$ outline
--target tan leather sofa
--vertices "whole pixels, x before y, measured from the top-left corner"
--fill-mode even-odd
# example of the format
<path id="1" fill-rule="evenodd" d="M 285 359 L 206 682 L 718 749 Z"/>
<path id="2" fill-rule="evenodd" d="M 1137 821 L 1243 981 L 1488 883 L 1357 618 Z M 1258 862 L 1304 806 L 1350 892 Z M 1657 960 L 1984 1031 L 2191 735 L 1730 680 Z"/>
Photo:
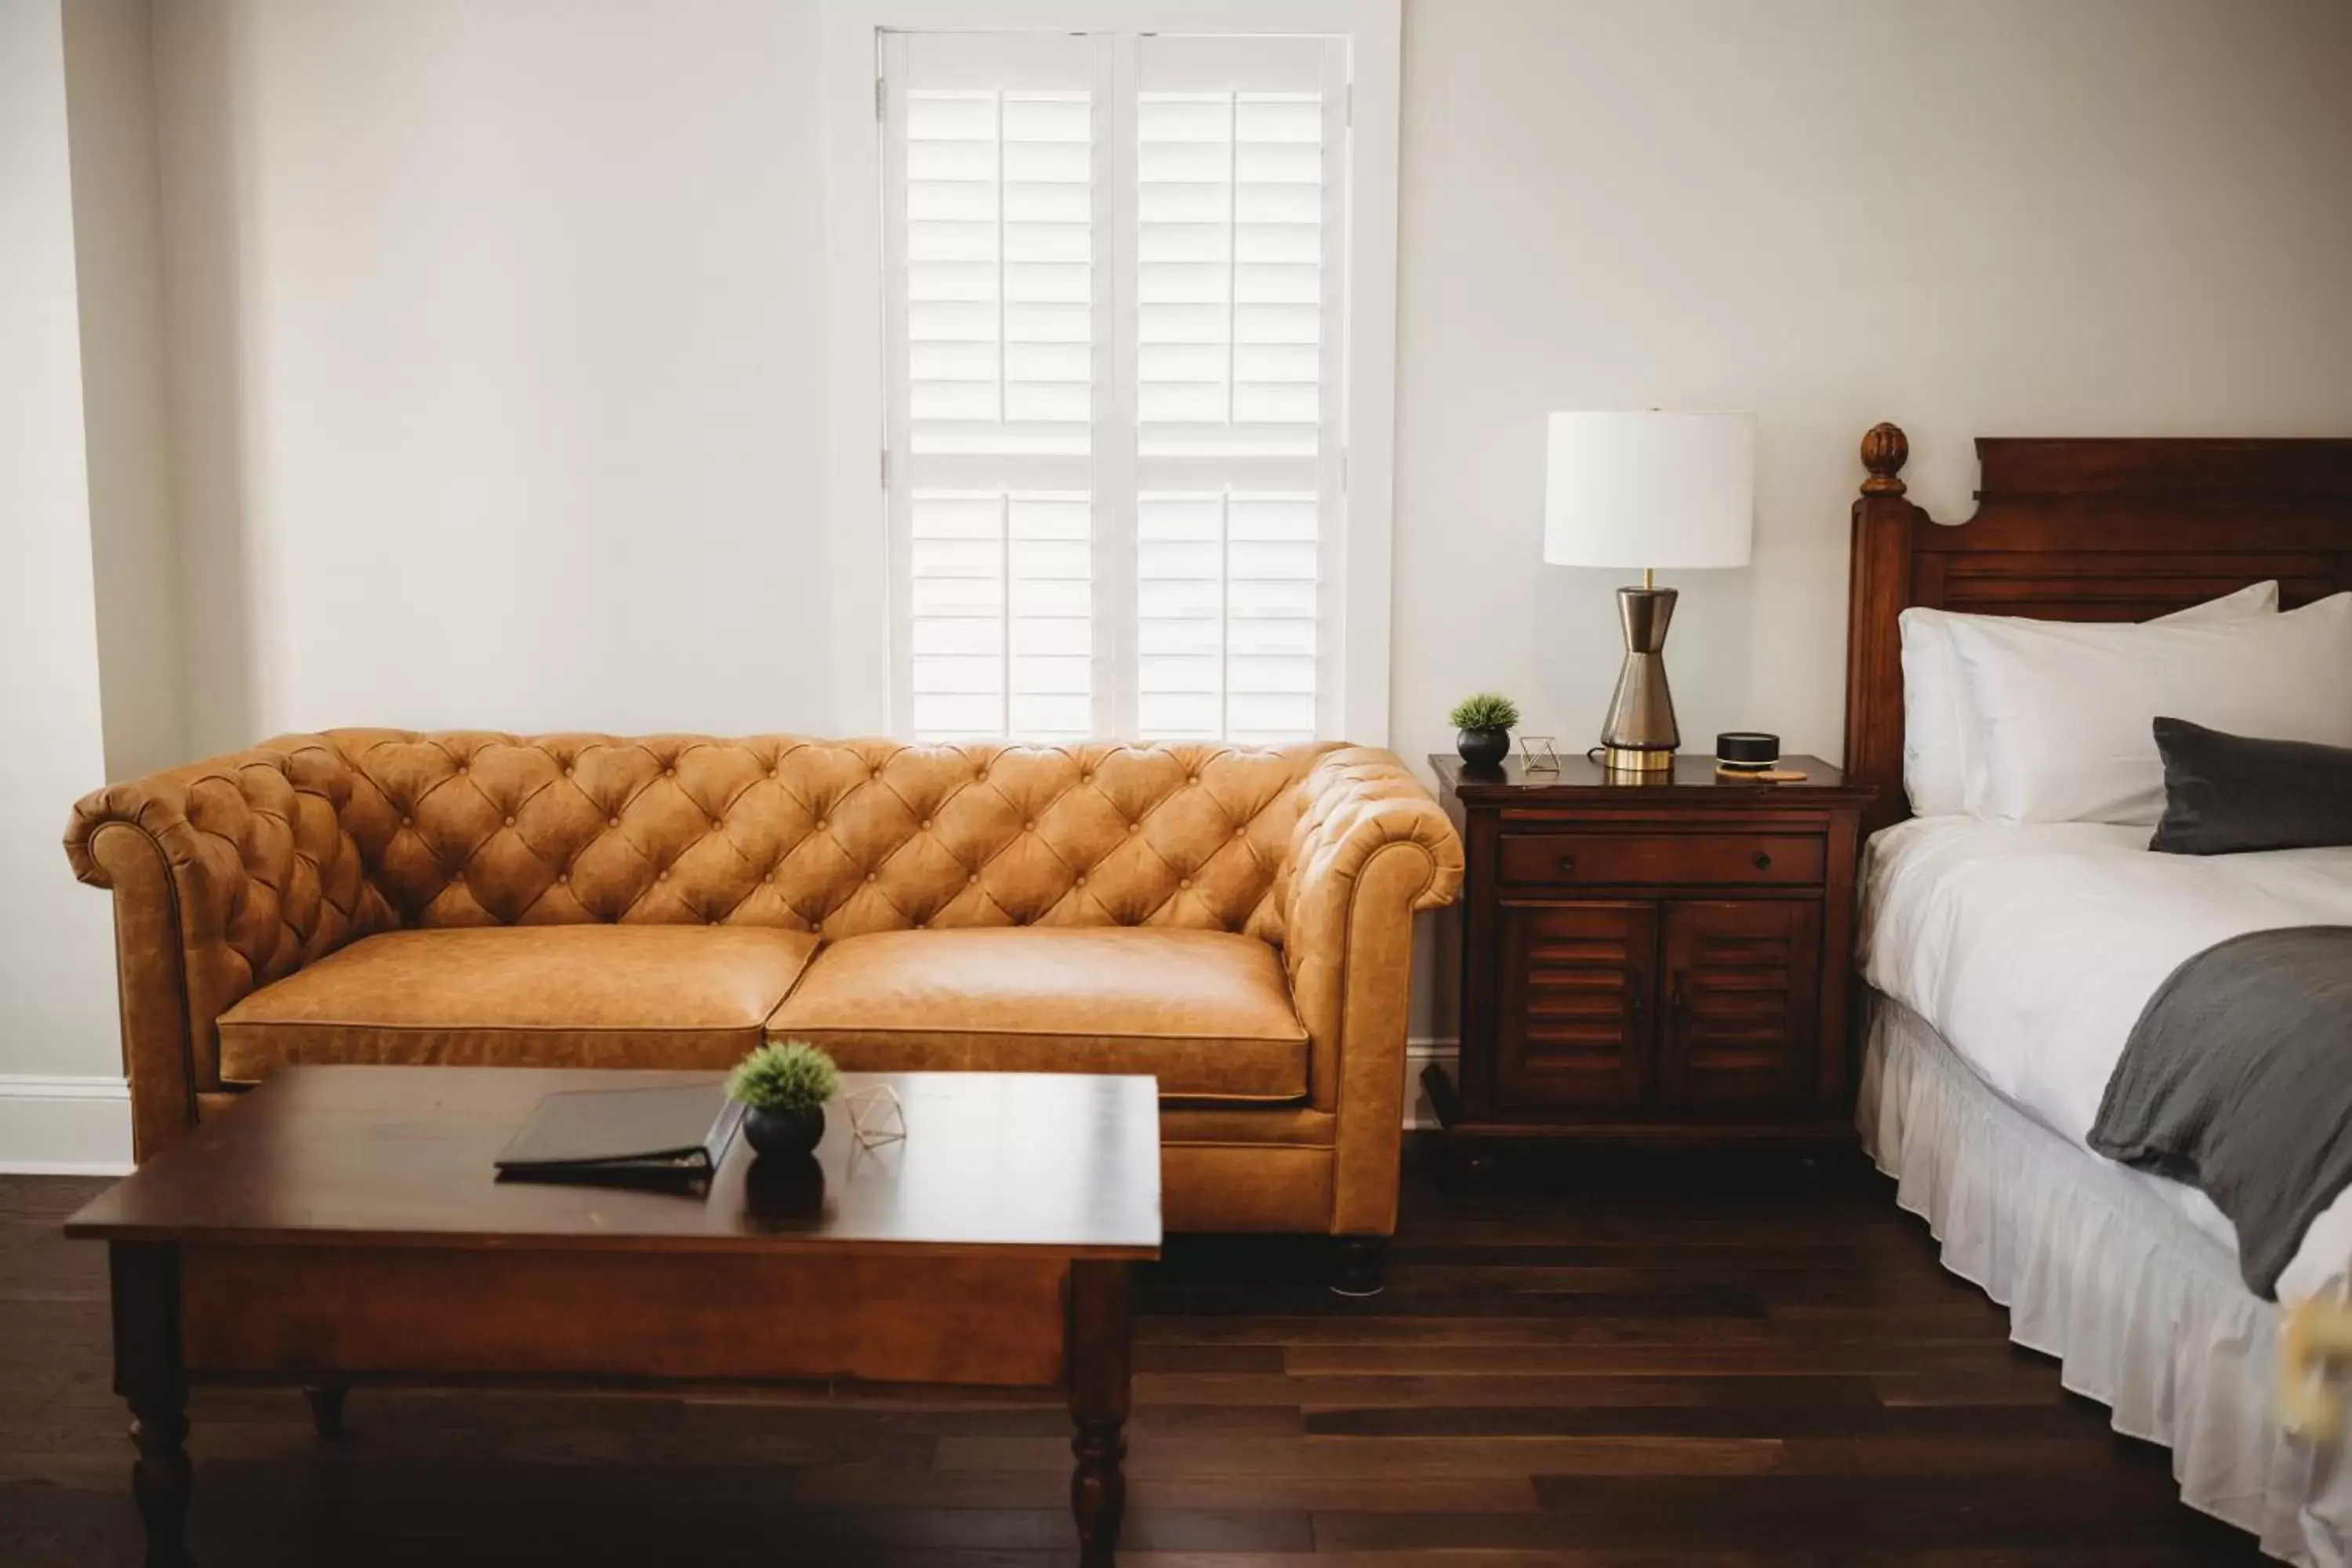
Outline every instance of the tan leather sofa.
<path id="1" fill-rule="evenodd" d="M 66 845 L 79 879 L 112 890 L 137 1152 L 149 1156 L 283 1063 L 359 1062 L 724 1068 L 772 1033 L 818 1041 L 848 1068 L 1121 1071 L 1157 1075 L 1163 1098 L 1165 1218 L 1171 1229 L 1388 1234 L 1395 1222 L 1412 911 L 1451 902 L 1464 865 L 1457 836 L 1433 800 L 1389 752 L 1329 745 L 1255 750 L 1215 745 L 918 746 L 876 741 L 340 731 L 293 736 L 96 793 L 78 804 Z"/>

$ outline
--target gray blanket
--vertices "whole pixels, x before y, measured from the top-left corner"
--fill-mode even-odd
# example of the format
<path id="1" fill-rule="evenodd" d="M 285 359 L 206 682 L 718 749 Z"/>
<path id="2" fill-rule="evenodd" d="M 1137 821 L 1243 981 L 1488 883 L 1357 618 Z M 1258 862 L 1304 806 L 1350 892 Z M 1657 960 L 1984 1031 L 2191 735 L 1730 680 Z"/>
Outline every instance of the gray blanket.
<path id="1" fill-rule="evenodd" d="M 2311 1224 L 2352 1180 L 2352 926 L 2268 930 L 2226 940 L 2185 961 L 2157 991 L 2139 1017 L 2110 1080 L 2089 1141 L 2095 1150 L 2124 1163 L 2179 1181 L 2204 1192 L 2236 1227 L 2244 1281 L 2261 1297 L 2274 1300 L 2277 1282 Z"/>

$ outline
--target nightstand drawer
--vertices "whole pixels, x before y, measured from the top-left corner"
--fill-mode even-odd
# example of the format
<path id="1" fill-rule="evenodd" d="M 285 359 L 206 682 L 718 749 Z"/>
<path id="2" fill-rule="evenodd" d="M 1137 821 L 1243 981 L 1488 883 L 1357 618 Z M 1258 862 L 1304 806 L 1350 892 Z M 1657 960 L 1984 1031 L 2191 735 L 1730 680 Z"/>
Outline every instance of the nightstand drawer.
<path id="1" fill-rule="evenodd" d="M 1505 834 L 1499 837 L 1500 879 L 1507 884 L 1551 887 L 1661 885 L 1665 886 L 1802 886 L 1821 884 L 1825 873 L 1825 840 L 1812 836 L 1770 837 L 1734 834 Z"/>

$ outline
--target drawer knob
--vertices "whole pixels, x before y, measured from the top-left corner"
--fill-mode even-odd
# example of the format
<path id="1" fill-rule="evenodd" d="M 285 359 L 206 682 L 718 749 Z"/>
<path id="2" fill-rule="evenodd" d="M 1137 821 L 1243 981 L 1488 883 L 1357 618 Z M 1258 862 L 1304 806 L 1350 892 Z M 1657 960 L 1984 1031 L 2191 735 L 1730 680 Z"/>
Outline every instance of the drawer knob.
<path id="1" fill-rule="evenodd" d="M 1575 857 L 1571 854 L 1560 856 L 1558 864 L 1558 870 L 1564 874 L 1573 873 L 1576 866 Z"/>
<path id="2" fill-rule="evenodd" d="M 1752 864 L 1759 870 L 1769 869 L 1773 862 L 1769 852 L 1759 850 L 1751 856 Z"/>

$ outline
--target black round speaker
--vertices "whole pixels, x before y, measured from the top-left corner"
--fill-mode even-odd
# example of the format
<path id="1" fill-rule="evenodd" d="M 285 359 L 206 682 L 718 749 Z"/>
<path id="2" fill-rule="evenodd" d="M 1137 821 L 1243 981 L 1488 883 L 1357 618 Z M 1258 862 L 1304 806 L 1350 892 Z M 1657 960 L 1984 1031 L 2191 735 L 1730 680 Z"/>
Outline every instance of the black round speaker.
<path id="1" fill-rule="evenodd" d="M 1720 766 L 1732 770 L 1768 771 L 1778 763 L 1780 756 L 1780 737 L 1765 732 L 1734 731 L 1717 734 L 1716 756 Z"/>

